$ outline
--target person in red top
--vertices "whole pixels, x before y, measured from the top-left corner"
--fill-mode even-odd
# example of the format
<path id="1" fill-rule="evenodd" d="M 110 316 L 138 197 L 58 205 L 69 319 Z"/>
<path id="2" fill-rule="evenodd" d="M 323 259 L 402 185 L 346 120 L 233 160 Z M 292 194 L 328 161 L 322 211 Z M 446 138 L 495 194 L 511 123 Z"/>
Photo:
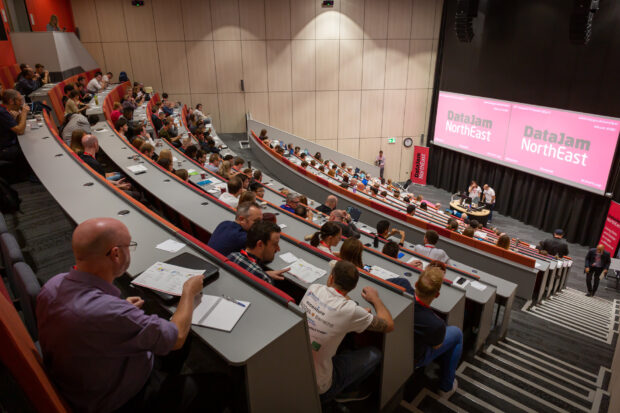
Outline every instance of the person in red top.
<path id="1" fill-rule="evenodd" d="M 113 110 L 110 115 L 113 124 L 115 124 L 122 115 L 120 102 L 115 102 L 113 106 Z"/>

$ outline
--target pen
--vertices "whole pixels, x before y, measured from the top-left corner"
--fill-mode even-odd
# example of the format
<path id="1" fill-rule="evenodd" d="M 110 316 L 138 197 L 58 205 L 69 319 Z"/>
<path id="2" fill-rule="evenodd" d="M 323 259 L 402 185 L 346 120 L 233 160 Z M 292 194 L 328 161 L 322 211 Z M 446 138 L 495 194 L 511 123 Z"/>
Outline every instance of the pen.
<path id="1" fill-rule="evenodd" d="M 223 295 L 222 296 L 223 298 L 234 303 L 239 305 L 243 307 L 246 307 L 246 305 L 237 300 L 236 300 L 229 296 Z"/>

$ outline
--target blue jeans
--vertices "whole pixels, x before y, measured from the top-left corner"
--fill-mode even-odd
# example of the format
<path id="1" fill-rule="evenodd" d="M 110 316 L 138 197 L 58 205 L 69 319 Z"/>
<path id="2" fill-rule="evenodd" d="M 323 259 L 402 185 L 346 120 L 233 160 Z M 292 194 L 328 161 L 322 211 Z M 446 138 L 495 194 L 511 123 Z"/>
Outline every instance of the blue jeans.
<path id="1" fill-rule="evenodd" d="M 354 351 L 345 351 L 336 355 L 332 359 L 333 368 L 332 379 L 332 385 L 326 392 L 320 395 L 321 402 L 325 403 L 342 393 L 351 391 L 365 379 L 370 376 L 382 359 L 382 355 L 380 351 L 374 347 L 365 347 Z"/>
<path id="2" fill-rule="evenodd" d="M 455 326 L 447 326 L 444 340 L 441 346 L 436 349 L 429 347 L 423 359 L 416 363 L 415 367 L 417 368 L 426 366 L 435 359 L 439 359 L 441 367 L 440 389 L 447 392 L 452 389 L 456 371 L 462 353 L 463 337 L 461 330 Z"/>

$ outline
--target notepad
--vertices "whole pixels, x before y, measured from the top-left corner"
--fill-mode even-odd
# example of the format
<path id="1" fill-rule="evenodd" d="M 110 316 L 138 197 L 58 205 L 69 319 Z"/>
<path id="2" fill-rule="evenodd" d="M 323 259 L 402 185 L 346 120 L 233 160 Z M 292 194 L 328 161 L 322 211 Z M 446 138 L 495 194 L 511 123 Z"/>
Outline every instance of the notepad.
<path id="1" fill-rule="evenodd" d="M 298 259 L 290 265 L 290 269 L 288 272 L 306 283 L 312 283 L 326 274 L 326 271 L 312 265 L 301 259 Z"/>
<path id="2" fill-rule="evenodd" d="M 176 296 L 181 296 L 183 285 L 190 277 L 204 273 L 205 269 L 190 269 L 160 262 L 157 262 L 150 267 L 132 281 L 132 284 L 138 285 L 144 287 Z"/>
<path id="3" fill-rule="evenodd" d="M 389 271 L 377 266 L 372 266 L 370 270 L 370 273 L 376 276 L 385 280 L 392 278 L 398 278 L 399 276 L 393 272 Z"/>
<path id="4" fill-rule="evenodd" d="M 282 254 L 278 257 L 284 261 L 288 263 L 292 263 L 296 261 L 297 261 L 297 257 L 293 254 L 289 252 Z"/>
<path id="5" fill-rule="evenodd" d="M 177 252 L 185 246 L 185 244 L 172 239 L 169 239 L 157 245 L 156 244 L 156 248 L 166 251 L 174 253 Z"/>
<path id="6" fill-rule="evenodd" d="M 194 306 L 194 310 L 192 316 L 192 324 L 229 332 L 232 330 L 249 306 L 250 302 L 239 300 L 244 306 L 238 304 L 222 297 L 207 295 L 200 295 L 195 297 Z"/>
<path id="7" fill-rule="evenodd" d="M 146 172 L 148 169 L 143 165 L 130 165 L 132 166 L 127 166 L 127 169 L 134 173 L 135 174 L 141 172 Z"/>
<path id="8" fill-rule="evenodd" d="M 198 175 L 200 172 L 196 170 L 192 169 L 190 169 L 186 172 L 188 172 L 188 175 L 192 176 L 194 175 Z"/>
<path id="9" fill-rule="evenodd" d="M 202 186 L 204 186 L 212 183 L 212 181 L 208 179 L 204 180 L 202 180 L 198 182 L 197 181 L 197 185 Z"/>
<path id="10" fill-rule="evenodd" d="M 475 281 L 471 281 L 470 284 L 472 287 L 478 290 L 483 291 L 487 288 L 485 285 L 479 282 L 474 280 Z"/>

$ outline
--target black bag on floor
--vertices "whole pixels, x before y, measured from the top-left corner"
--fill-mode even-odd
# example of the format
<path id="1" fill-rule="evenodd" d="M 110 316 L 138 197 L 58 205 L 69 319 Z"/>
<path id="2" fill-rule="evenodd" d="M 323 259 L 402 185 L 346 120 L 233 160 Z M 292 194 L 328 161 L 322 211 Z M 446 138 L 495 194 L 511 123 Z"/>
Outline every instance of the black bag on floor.
<path id="1" fill-rule="evenodd" d="M 4 179 L 0 177 L 0 211 L 3 213 L 13 213 L 19 211 L 20 207 L 21 200 L 18 195 L 17 191 L 10 187 L 9 183 Z"/>

